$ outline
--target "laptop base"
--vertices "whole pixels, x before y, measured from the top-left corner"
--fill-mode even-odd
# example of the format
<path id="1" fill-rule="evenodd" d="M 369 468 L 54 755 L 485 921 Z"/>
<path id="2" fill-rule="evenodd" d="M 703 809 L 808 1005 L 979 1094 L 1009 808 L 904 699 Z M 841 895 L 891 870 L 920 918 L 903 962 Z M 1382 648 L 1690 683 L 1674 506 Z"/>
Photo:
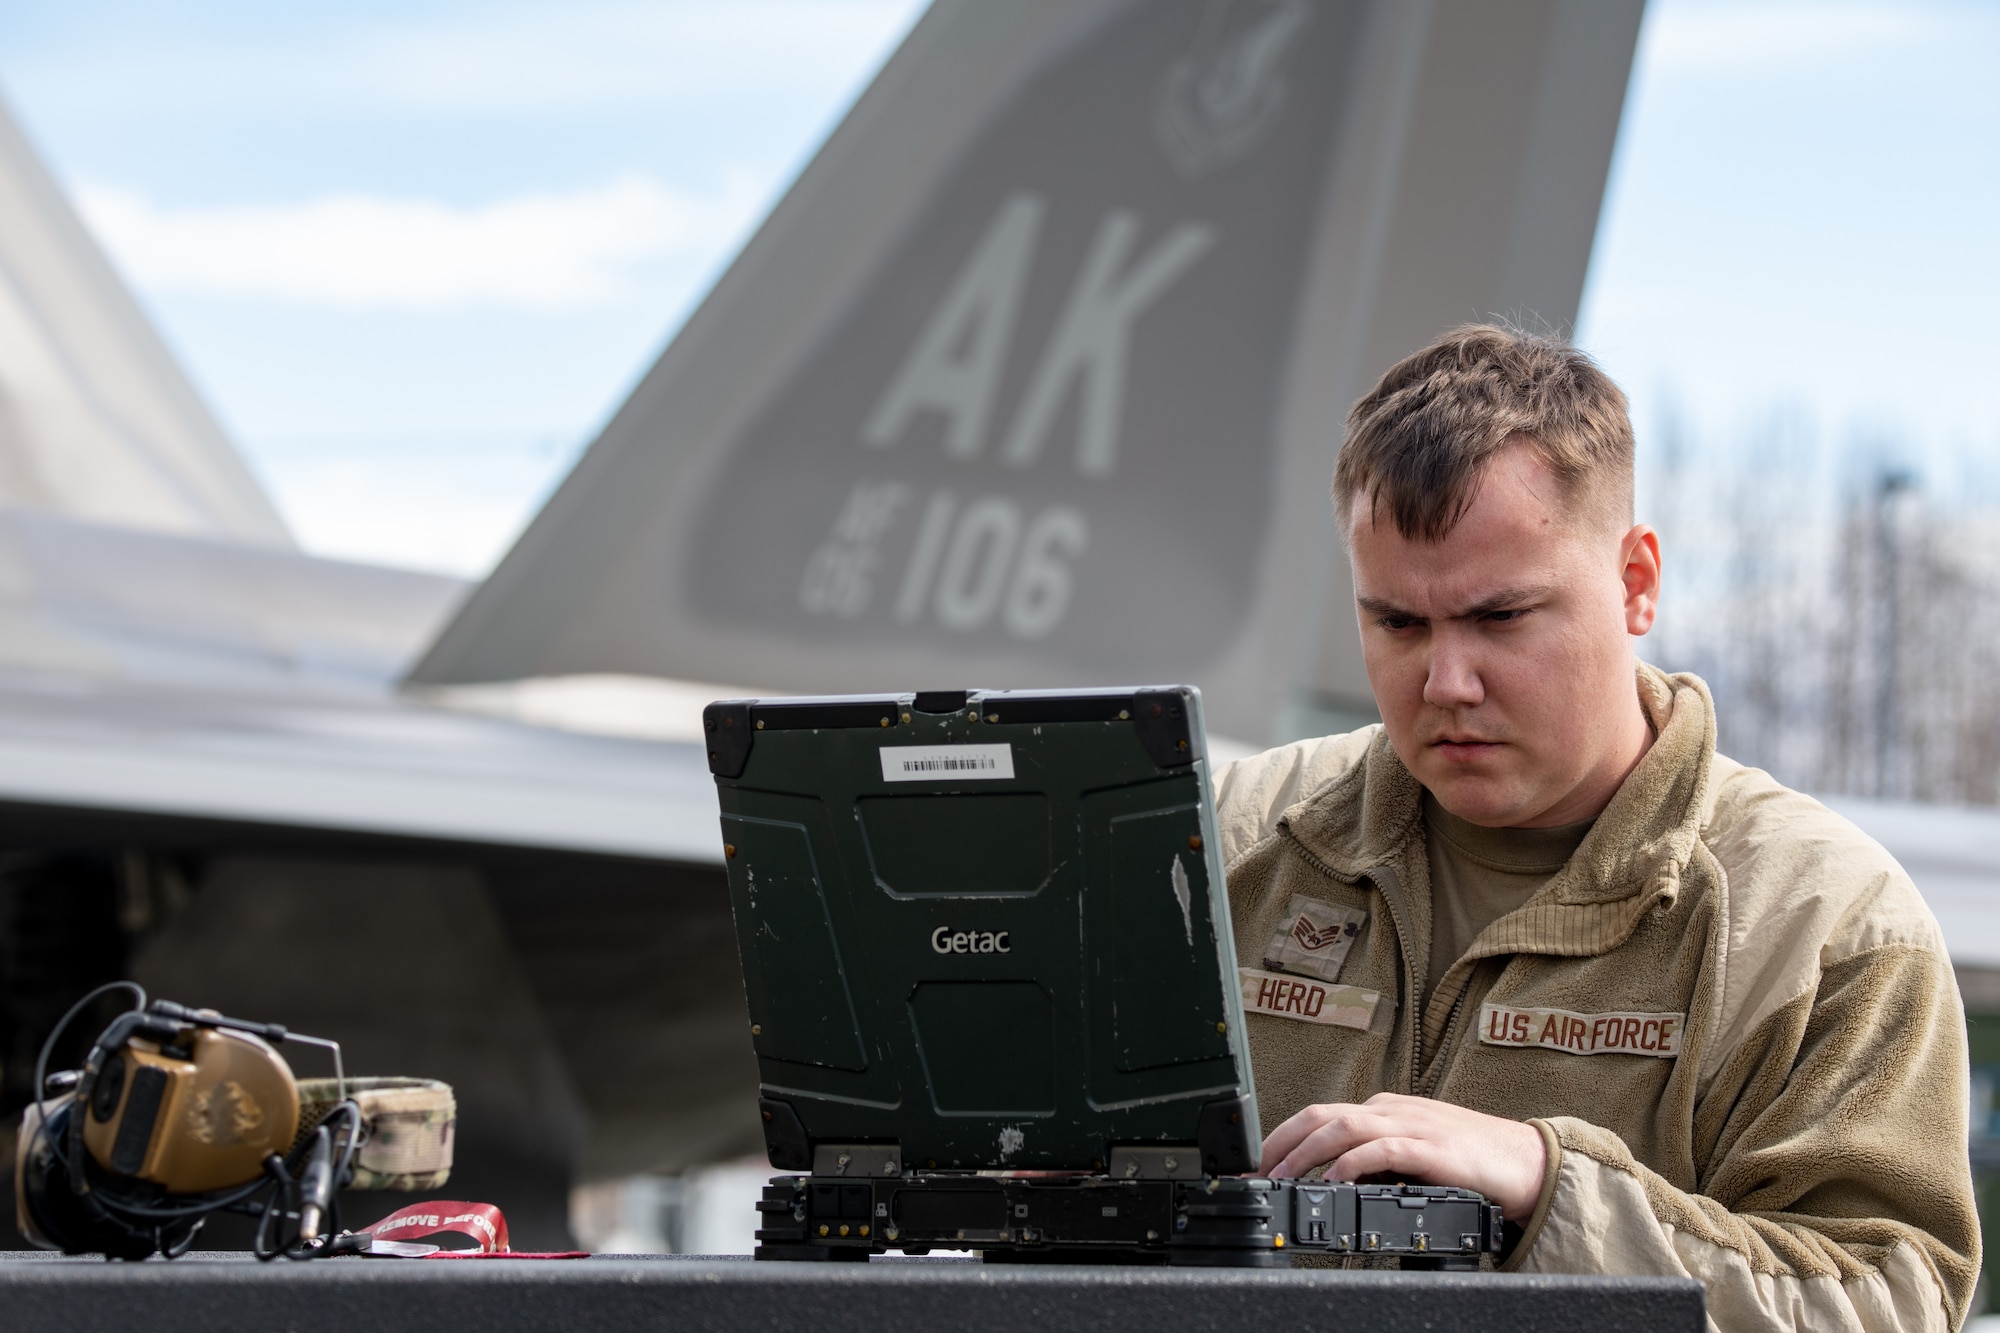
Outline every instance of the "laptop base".
<path id="1" fill-rule="evenodd" d="M 1475 1192 L 1450 1187 L 1209 1177 L 1188 1179 L 1119 1179 L 1102 1175 L 1013 1176 L 920 1172 L 891 1177 L 777 1176 L 763 1192 L 756 1259 L 778 1261 L 860 1261 L 893 1251 L 919 1256 L 935 1249 L 980 1251 L 987 1263 L 1118 1263 L 1245 1267 L 1288 1267 L 1297 1253 L 1401 1257 L 1406 1267 L 1477 1268 L 1480 1255 L 1501 1247 L 1501 1212 Z"/>

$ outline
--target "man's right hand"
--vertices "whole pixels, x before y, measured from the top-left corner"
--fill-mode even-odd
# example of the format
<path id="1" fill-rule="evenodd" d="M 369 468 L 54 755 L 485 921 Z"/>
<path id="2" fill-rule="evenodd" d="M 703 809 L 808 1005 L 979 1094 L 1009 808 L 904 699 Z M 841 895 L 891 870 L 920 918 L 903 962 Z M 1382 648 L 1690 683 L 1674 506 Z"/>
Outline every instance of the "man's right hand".
<path id="1" fill-rule="evenodd" d="M 1498 1205 L 1509 1220 L 1525 1223 L 1540 1199 L 1548 1157 L 1540 1132 L 1527 1123 L 1494 1117 L 1433 1099 L 1379 1092 L 1362 1104 L 1333 1103 L 1308 1106 L 1280 1125 L 1265 1140 L 1259 1173 L 1272 1178 L 1296 1177 L 1330 1162 L 1327 1178 L 1345 1182 L 1376 1175 L 1390 1175 L 1414 1182 L 1474 1189 Z"/>

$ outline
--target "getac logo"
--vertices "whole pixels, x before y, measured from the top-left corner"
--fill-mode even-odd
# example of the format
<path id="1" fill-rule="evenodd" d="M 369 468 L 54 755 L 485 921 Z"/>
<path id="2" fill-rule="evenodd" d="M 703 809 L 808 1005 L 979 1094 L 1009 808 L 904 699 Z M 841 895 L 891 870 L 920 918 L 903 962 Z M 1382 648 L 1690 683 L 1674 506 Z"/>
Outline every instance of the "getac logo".
<path id="1" fill-rule="evenodd" d="M 940 954 L 969 953 L 1011 953 L 1010 931 L 954 931 L 949 927 L 940 926 L 930 935 L 930 944 L 934 951 Z"/>

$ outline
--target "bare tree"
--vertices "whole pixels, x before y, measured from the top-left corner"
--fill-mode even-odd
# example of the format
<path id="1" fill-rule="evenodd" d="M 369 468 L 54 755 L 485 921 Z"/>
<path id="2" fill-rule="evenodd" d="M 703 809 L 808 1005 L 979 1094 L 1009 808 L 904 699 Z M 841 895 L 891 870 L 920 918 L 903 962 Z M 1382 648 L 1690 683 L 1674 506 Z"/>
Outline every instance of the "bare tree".
<path id="1" fill-rule="evenodd" d="M 1806 790 L 1945 803 L 2000 803 L 2000 578 L 2000 510 L 1926 488 L 1922 476 L 1878 443 L 1856 446 L 1835 460 L 1803 419 L 1779 413 L 1726 456 L 1693 448 L 1675 417 L 1662 421 L 1646 478 L 1648 509 L 1656 514 L 1669 558 L 1669 586 L 1652 655 L 1662 666 L 1700 673 L 1716 695 L 1723 750 Z"/>

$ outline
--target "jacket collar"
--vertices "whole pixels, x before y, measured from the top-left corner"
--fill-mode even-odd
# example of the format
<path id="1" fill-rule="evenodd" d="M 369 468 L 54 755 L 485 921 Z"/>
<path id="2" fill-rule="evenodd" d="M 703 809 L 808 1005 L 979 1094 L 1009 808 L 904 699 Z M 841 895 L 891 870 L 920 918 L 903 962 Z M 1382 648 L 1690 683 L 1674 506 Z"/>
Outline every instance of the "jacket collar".
<path id="1" fill-rule="evenodd" d="M 1516 946 L 1563 954 L 1599 953 L 1627 937 L 1643 911 L 1674 900 L 1700 831 L 1715 748 L 1715 712 L 1706 686 L 1692 674 L 1670 676 L 1642 663 L 1636 680 L 1641 703 L 1657 735 L 1652 747 L 1616 793 L 1570 861 L 1528 904 L 1509 916 L 1515 928 L 1503 933 Z M 1280 821 L 1308 851 L 1346 879 L 1373 878 L 1382 869 L 1407 882 L 1428 883 L 1428 875 L 1410 876 L 1410 859 L 1422 858 L 1421 787 L 1396 756 L 1384 733 L 1377 734 L 1362 763 L 1285 811 Z"/>

